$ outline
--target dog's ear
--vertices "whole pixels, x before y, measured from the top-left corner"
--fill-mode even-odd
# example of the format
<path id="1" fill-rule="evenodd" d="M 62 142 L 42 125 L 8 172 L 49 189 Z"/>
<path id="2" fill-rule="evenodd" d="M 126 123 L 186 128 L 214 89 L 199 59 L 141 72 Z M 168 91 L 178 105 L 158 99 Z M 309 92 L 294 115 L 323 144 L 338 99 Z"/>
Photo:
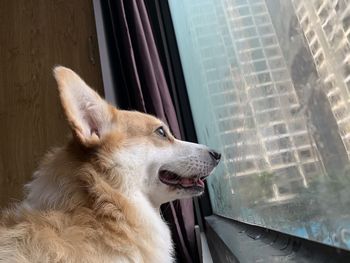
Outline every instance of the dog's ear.
<path id="1" fill-rule="evenodd" d="M 54 67 L 54 76 L 57 82 L 61 101 L 64 111 L 74 135 L 80 143 L 87 147 L 92 147 L 100 144 L 102 136 L 110 129 L 112 116 L 109 110 L 109 105 L 93 90 L 74 72 L 67 68 L 60 66 Z"/>

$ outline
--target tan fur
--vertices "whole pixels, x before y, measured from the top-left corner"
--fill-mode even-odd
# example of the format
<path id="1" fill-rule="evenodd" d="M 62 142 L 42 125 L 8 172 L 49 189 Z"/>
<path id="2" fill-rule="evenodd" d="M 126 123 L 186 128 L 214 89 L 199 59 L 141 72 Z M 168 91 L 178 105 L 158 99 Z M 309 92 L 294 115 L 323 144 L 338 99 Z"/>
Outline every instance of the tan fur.
<path id="1" fill-rule="evenodd" d="M 3 212 L 0 219 L 0 262 L 14 262 L 18 263 L 43 262 L 172 262 L 172 247 L 169 230 L 159 214 L 159 204 L 163 201 L 156 201 L 147 195 L 147 191 L 141 191 L 145 181 L 137 178 L 138 167 L 128 166 L 114 156 L 120 152 L 130 154 L 126 149 L 138 144 L 161 149 L 175 145 L 175 140 L 166 127 L 167 139 L 161 139 L 153 132 L 163 123 L 156 118 L 145 114 L 118 110 L 104 102 L 91 90 L 83 89 L 74 94 L 65 86 L 86 85 L 77 75 L 61 66 L 56 71 L 62 105 L 73 132 L 73 138 L 66 146 L 51 151 L 44 159 L 34 175 L 34 179 L 26 186 L 27 196 L 23 202 Z M 81 102 L 73 96 L 87 97 L 88 103 L 77 106 L 73 103 Z M 89 117 L 90 111 L 94 111 L 87 123 Z M 140 171 L 140 178 L 144 171 Z"/>

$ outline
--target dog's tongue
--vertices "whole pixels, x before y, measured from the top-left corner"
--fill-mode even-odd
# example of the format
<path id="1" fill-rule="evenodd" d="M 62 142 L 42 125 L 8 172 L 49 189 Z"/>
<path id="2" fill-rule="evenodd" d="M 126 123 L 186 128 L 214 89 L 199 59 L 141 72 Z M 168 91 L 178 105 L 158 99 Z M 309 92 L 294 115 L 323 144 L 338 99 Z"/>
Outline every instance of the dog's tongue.
<path id="1" fill-rule="evenodd" d="M 203 179 L 197 178 L 182 178 L 174 173 L 167 171 L 160 171 L 160 179 L 167 184 L 172 185 L 180 185 L 185 188 L 188 188 L 196 186 L 199 187 L 204 188 L 204 184 Z"/>
<path id="2" fill-rule="evenodd" d="M 179 183 L 182 185 L 180 186 L 186 187 L 190 187 L 195 186 L 204 187 L 204 182 L 200 179 L 195 178 L 197 179 L 189 178 L 182 178 Z"/>

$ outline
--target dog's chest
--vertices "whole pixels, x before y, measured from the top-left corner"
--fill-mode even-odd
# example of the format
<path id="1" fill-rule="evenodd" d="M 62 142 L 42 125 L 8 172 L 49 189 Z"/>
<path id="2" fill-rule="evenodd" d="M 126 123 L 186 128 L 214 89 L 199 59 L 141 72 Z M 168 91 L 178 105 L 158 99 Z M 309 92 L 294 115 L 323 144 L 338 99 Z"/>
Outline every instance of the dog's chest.
<path id="1" fill-rule="evenodd" d="M 170 231 L 168 226 L 163 220 L 157 210 L 156 212 L 153 208 L 144 210 L 144 215 L 148 222 L 144 227 L 148 227 L 149 238 L 152 243 L 153 253 L 154 259 L 153 257 L 152 262 L 162 262 L 167 263 L 174 262 L 172 255 L 173 253 L 173 246 Z M 142 206 L 145 208 L 148 206 Z"/>
<path id="2" fill-rule="evenodd" d="M 160 219 L 159 221 L 153 223 L 156 223 L 152 229 L 153 235 L 147 238 L 149 241 L 148 245 L 151 245 L 151 250 L 145 252 L 142 248 L 137 251 L 126 256 L 119 255 L 115 257 L 112 257 L 111 261 L 107 262 L 116 263 L 137 263 L 141 262 L 146 263 L 152 263 L 156 262 L 167 263 L 174 263 L 173 252 L 173 248 L 171 239 L 170 232 L 166 224 Z M 141 236 L 138 238 L 142 238 Z"/>
<path id="3" fill-rule="evenodd" d="M 174 261 L 172 256 L 173 252 L 173 246 L 172 244 L 170 232 L 168 227 L 163 221 L 160 217 L 158 222 L 157 223 L 157 229 L 154 229 L 153 243 L 154 251 L 154 260 L 156 260 L 151 262 L 160 262 L 169 263 Z"/>
<path id="4" fill-rule="evenodd" d="M 138 252 L 134 256 L 133 260 L 128 260 L 125 262 L 139 262 L 152 263 L 156 262 L 169 263 L 174 262 L 173 256 L 173 247 L 169 228 L 166 224 L 161 217 L 159 212 L 150 204 L 148 200 L 141 195 L 140 198 L 137 198 L 138 210 L 138 214 L 142 223 L 142 230 L 137 236 L 139 240 L 143 240 L 139 244 L 140 246 Z M 144 244 L 148 248 L 143 247 Z M 115 262 L 121 262 L 120 260 Z"/>

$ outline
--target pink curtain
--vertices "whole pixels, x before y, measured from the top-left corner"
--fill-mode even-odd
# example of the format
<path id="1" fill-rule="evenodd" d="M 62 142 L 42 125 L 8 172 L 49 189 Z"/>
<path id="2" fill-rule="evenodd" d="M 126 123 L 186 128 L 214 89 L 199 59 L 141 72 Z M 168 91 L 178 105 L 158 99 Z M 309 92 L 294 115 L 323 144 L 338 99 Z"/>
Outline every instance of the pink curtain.
<path id="1" fill-rule="evenodd" d="M 155 115 L 167 123 L 175 136 L 181 138 L 180 131 L 175 110 L 165 78 L 153 34 L 148 14 L 143 0 L 108 0 L 108 9 L 113 35 L 112 48 L 116 48 L 119 53 L 123 75 L 127 87 L 131 108 Z M 162 210 L 163 216 L 170 226 L 176 250 L 177 262 L 194 262 L 196 250 L 194 231 L 194 213 L 192 200 L 182 200 L 163 205 Z"/>

